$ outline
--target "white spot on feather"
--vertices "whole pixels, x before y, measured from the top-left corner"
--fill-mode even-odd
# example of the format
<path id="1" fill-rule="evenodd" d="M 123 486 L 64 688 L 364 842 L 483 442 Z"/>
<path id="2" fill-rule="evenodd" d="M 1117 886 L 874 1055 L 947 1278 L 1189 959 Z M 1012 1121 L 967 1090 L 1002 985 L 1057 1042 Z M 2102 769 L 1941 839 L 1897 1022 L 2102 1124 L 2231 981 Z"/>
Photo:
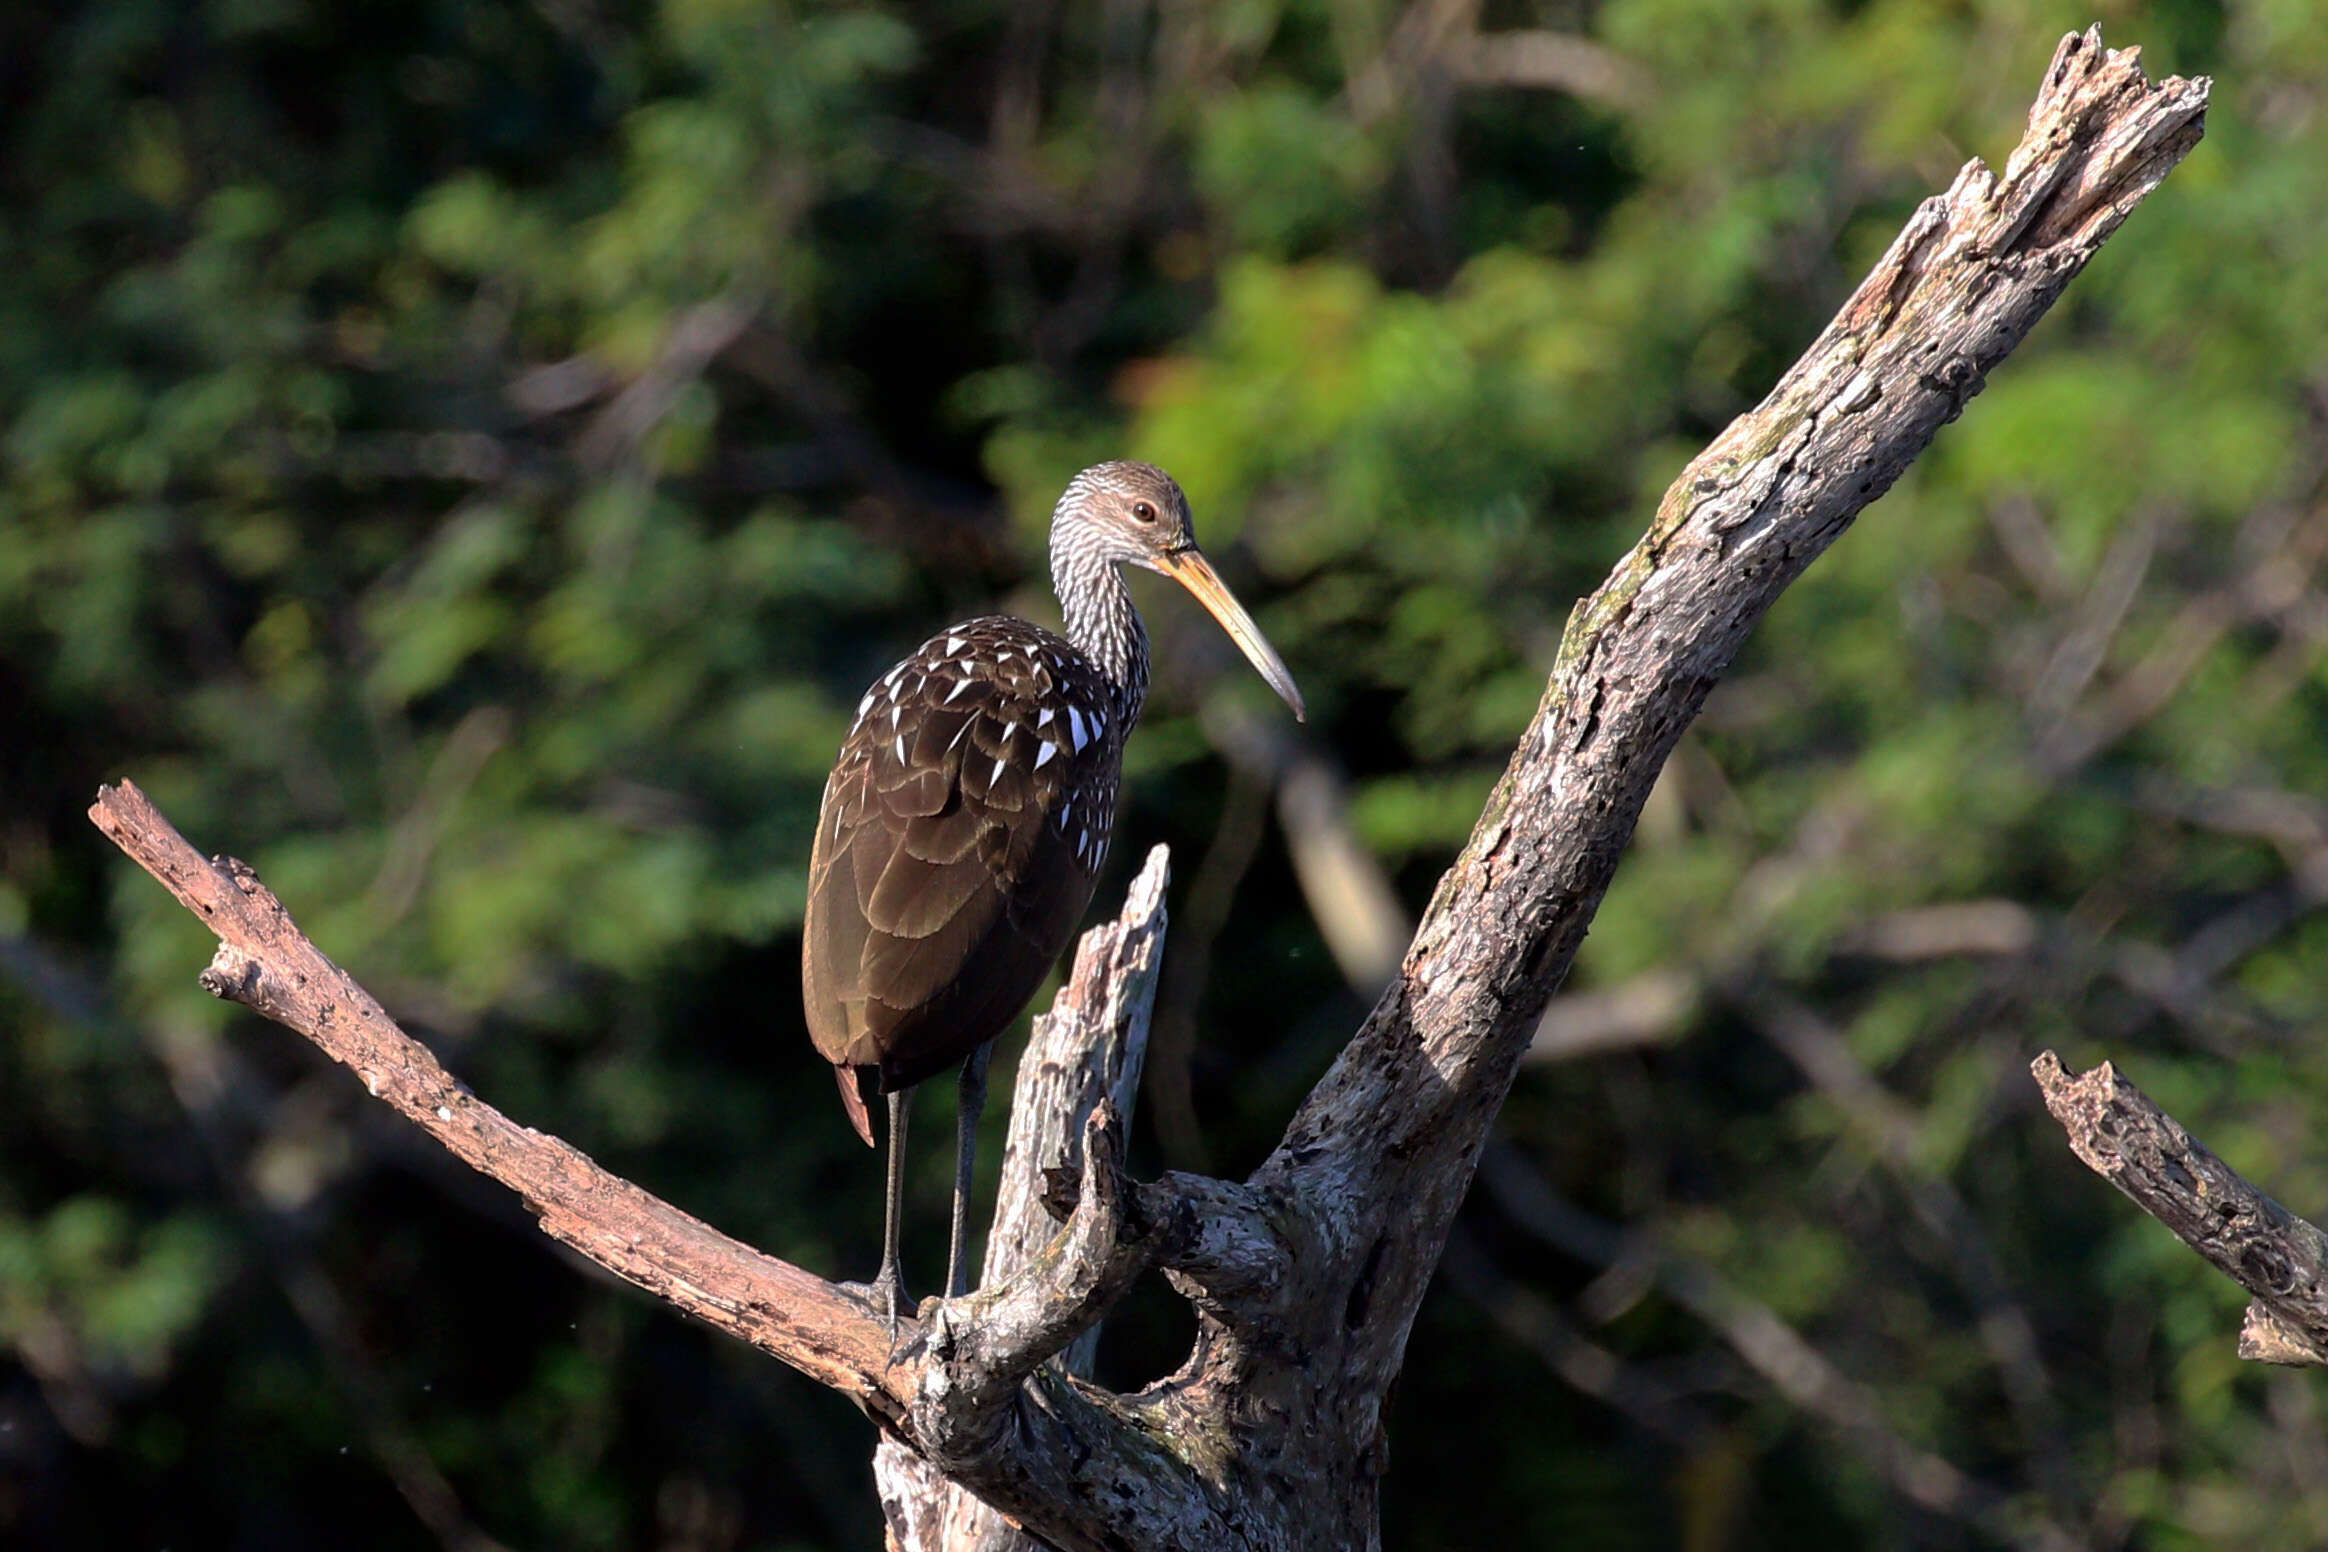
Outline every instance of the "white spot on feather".
<path id="1" fill-rule="evenodd" d="M 994 771 L 989 784 L 990 793 L 995 783 L 1001 780 L 1007 769 L 1006 761 L 998 758 L 994 763 Z"/>
<path id="2" fill-rule="evenodd" d="M 1049 726 L 1054 714 L 1052 708 L 1045 707 L 1039 710 L 1036 725 L 1038 729 Z"/>
<path id="3" fill-rule="evenodd" d="M 1048 741 L 1043 741 L 1038 750 L 1035 761 L 1035 766 L 1038 770 L 1052 758 L 1060 754 L 1060 749 L 1054 744 Z"/>
<path id="4" fill-rule="evenodd" d="M 1075 752 L 1080 753 L 1090 739 L 1079 709 L 1070 707 L 1068 713 Z"/>
<path id="5" fill-rule="evenodd" d="M 971 680 L 966 676 L 957 680 L 945 698 L 945 703 L 949 704 L 970 687 Z"/>
<path id="6" fill-rule="evenodd" d="M 902 765 L 907 760 L 905 745 L 901 734 L 894 739 L 893 746 L 896 758 Z"/>

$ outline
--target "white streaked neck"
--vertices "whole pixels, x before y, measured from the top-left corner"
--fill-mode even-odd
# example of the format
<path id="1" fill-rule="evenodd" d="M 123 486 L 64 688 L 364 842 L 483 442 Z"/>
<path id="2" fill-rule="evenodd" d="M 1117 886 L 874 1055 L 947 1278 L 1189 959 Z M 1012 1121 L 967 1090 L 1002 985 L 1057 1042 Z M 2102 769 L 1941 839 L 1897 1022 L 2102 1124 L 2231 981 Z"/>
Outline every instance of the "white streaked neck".
<path id="1" fill-rule="evenodd" d="M 1062 607 L 1068 641 L 1114 686 L 1122 724 L 1127 731 L 1140 714 L 1148 687 L 1148 639 L 1119 568 L 1074 545 L 1059 543 L 1055 532 L 1051 558 L 1054 588 Z"/>

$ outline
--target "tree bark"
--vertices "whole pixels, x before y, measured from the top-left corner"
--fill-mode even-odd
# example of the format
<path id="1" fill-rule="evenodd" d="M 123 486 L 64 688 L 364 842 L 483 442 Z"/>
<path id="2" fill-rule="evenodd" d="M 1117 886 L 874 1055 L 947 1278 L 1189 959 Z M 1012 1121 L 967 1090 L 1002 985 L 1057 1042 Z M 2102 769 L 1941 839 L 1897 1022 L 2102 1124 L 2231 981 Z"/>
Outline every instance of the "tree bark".
<path id="1" fill-rule="evenodd" d="M 1080 1138 L 1103 1101 L 1128 1117 L 1138 1092 L 1165 931 L 1164 893 L 1169 874 L 1167 849 L 1158 844 L 1131 886 L 1121 915 L 1084 935 L 1070 978 L 1047 1015 L 1038 1018 L 1019 1062 L 994 1218 L 986 1243 L 981 1286 L 1012 1278 L 1042 1253 L 1056 1227 L 1044 1197 L 1051 1168 L 1080 1169 Z M 883 1437 L 875 1453 L 876 1480 L 892 1552 L 1033 1552 L 1042 1545 L 999 1512 L 948 1481 L 925 1458 L 892 1437 Z M 1063 1349 L 1055 1363 L 1067 1375 L 1088 1378 L 1096 1351 L 1096 1326 Z"/>
<path id="2" fill-rule="evenodd" d="M 2328 1367 L 2328 1233 L 2297 1216 L 2248 1182 L 2181 1127 L 2107 1061 L 2083 1074 L 2071 1073 L 2047 1050 L 2031 1066 L 2048 1108 L 2065 1129 L 2076 1156 L 2252 1295 L 2237 1348 L 2240 1358 L 2290 1366 Z"/>
<path id="3" fill-rule="evenodd" d="M 206 987 L 301 1030 L 466 1161 L 523 1192 L 547 1231 L 657 1295 L 856 1398 L 892 1440 L 1047 1543 L 1065 1549 L 1332 1549 L 1377 1547 L 1376 1487 L 1389 1461 L 1381 1414 L 1424 1291 L 1534 1027 L 1581 941 L 1660 766 L 1752 628 L 1784 589 L 1962 408 L 2110 234 L 2201 136 L 2207 81 L 2147 81 L 2134 50 L 2104 51 L 2097 30 L 2065 37 L 2046 72 L 2023 141 L 2000 176 L 1976 160 L 1918 210 L 1875 269 L 1761 406 L 1734 422 L 1667 492 L 1644 538 L 1570 618 L 1545 695 L 1467 847 L 1440 885 L 1397 975 L 1253 1178 L 1241 1184 L 1176 1174 L 1143 1186 L 1123 1175 L 1120 1107 L 1100 1102 L 1083 1125 L 1080 1163 L 1049 1178 L 1048 1210 L 1065 1221 L 1036 1250 L 963 1299 L 926 1302 L 896 1356 L 863 1297 L 738 1244 L 469 1095 L 308 941 L 240 863 L 205 863 L 130 786 L 103 792 L 92 817 L 221 936 Z M 1198 1340 L 1180 1370 L 1131 1396 L 1106 1392 L 1053 1363 L 1152 1267 L 1196 1307 Z"/>

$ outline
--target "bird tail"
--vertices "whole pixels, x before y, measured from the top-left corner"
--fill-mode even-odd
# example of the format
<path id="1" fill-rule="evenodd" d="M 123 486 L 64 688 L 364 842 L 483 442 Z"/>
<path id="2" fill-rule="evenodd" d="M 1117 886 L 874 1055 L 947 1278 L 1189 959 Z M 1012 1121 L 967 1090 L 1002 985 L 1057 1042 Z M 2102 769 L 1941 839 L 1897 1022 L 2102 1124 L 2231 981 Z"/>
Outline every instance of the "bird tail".
<path id="1" fill-rule="evenodd" d="M 835 1065 L 834 1070 L 844 1109 L 855 1132 L 869 1148 L 876 1145 L 869 1109 L 861 1086 L 860 1069 L 850 1065 Z"/>

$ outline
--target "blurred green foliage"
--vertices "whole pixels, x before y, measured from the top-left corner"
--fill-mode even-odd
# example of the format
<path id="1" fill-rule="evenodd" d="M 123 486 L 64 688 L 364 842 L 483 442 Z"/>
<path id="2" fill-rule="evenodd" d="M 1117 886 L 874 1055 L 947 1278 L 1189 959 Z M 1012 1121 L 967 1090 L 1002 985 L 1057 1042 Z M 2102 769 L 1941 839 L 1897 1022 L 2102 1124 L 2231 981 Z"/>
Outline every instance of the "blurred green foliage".
<path id="1" fill-rule="evenodd" d="M 1538 698 L 1566 610 L 1636 535 L 1662 485 L 1806 343 L 1914 205 L 1972 155 L 2002 159 L 2058 34 L 2097 19 L 2153 69 L 2217 77 L 2208 138 L 1917 467 L 1779 606 L 1668 771 L 1574 976 L 1581 995 L 1675 988 L 1609 1052 L 1523 1072 L 1497 1157 L 1798 1333 L 1845 1389 L 1794 1390 L 1638 1249 L 1612 1269 L 1487 1191 L 1418 1330 L 1394 1416 L 1387 1536 L 1394 1546 L 2312 1548 L 2328 1542 L 2328 1428 L 2317 1383 L 2236 1363 L 2237 1293 L 2072 1162 L 2024 1076 L 2035 1050 L 2117 1060 L 2224 1155 L 2300 1210 L 2328 1208 L 2328 592 L 2327 30 L 2302 0 L 1550 0 L 1539 6 L 1296 0 L 1153 6 L 549 3 L 83 0 L 0 18 L 0 1540 L 12 1546 L 782 1548 L 873 1544 L 867 1427 L 827 1395 L 585 1276 L 302 1048 L 195 991 L 206 935 L 80 817 L 97 781 L 134 776 L 198 844 L 248 857 L 311 930 L 489 1098 L 748 1239 L 837 1276 L 871 1268 L 878 1185 L 800 1031 L 794 931 L 818 786 L 861 685 L 935 626 L 998 604 L 1043 614 L 1041 526 L 1079 463 L 1126 452 L 1170 466 L 1314 708 L 1302 754 L 1347 778 L 1347 824 L 1418 910 Z M 1202 974 L 1169 981 L 1194 1049 L 1168 1052 L 1214 1168 L 1256 1160 L 1362 1009 L 1306 912 L 1282 839 L 1238 842 L 1208 703 L 1258 695 L 1176 599 L 1156 602 L 1161 692 L 1133 750 L 1119 869 L 1168 838 L 1186 888 L 1225 889 Z M 1181 1313 L 1158 1294 L 1111 1327 L 1106 1377 L 1136 1385 L 1177 1361 Z M 931 1276 L 945 1159 L 917 1157 L 909 1275 Z M 1513 76 L 1471 30 L 1554 35 L 1548 75 Z"/>

